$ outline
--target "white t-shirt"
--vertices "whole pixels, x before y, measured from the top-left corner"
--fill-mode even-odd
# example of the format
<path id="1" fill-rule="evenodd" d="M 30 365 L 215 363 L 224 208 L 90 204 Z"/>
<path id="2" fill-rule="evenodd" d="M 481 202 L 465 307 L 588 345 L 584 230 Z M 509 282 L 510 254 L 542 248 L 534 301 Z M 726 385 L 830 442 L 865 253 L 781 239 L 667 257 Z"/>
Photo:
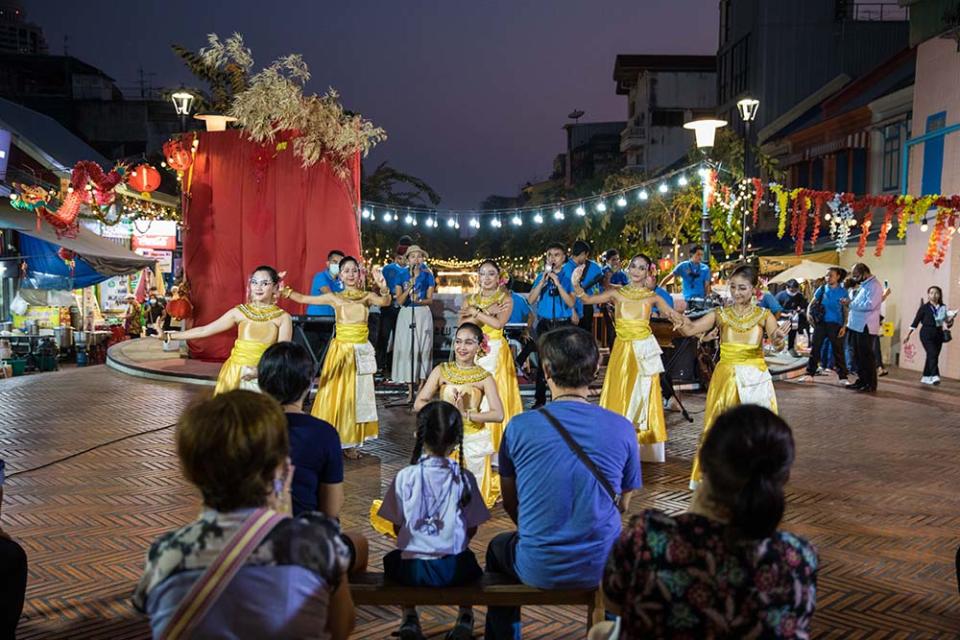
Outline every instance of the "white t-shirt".
<path id="1" fill-rule="evenodd" d="M 450 555 L 456 555 L 466 550 L 469 543 L 467 531 L 491 518 L 474 477 L 467 469 L 461 477 L 459 464 L 449 459 L 430 456 L 422 458 L 420 463 L 400 470 L 388 489 L 378 515 L 400 527 L 397 543 L 403 558 L 435 559 Z M 465 484 L 461 479 L 465 479 L 471 494 L 470 502 L 461 510 L 459 503 Z"/>

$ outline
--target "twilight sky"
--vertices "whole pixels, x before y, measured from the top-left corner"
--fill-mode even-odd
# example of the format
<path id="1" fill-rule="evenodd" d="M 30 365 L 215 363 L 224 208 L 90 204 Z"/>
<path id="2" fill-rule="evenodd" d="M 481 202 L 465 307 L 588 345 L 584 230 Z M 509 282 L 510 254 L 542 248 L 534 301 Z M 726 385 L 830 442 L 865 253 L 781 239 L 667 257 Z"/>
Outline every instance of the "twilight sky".
<path id="1" fill-rule="evenodd" d="M 260 68 L 285 53 L 302 53 L 313 74 L 308 90 L 339 89 L 346 108 L 360 112 L 387 130 L 389 138 L 365 160 L 369 169 L 385 159 L 398 169 L 425 179 L 441 194 L 443 208 L 472 208 L 489 194 L 516 195 L 521 184 L 549 177 L 554 156 L 563 150 L 566 114 L 578 107 L 586 112 L 583 122 L 626 119 L 626 97 L 616 95 L 612 72 L 617 53 L 711 54 L 717 50 L 717 0 L 407 0 L 306 0 L 213 2 L 180 0 L 145 2 L 36 0 L 25 2 L 28 19 L 42 26 L 52 54 L 61 54 L 67 34 L 69 53 L 105 70 L 124 90 L 136 87 L 139 67 L 155 75 L 149 79 L 154 86 L 175 86 L 193 79 L 168 47 L 173 41 L 193 49 L 205 45 L 205 35 L 213 31 L 224 37 L 235 31 L 242 33 Z"/>

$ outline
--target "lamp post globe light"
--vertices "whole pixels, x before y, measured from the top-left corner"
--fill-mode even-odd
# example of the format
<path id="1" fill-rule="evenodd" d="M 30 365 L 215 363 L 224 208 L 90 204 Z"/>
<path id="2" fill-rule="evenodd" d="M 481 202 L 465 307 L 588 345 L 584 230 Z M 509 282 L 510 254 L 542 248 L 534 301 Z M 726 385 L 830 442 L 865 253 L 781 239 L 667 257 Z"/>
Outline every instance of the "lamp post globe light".
<path id="1" fill-rule="evenodd" d="M 754 98 L 746 97 L 737 102 L 737 108 L 740 116 L 744 124 L 744 147 L 743 151 L 744 161 L 743 172 L 745 178 L 751 178 L 753 170 L 753 162 L 750 156 L 751 142 L 751 130 L 752 124 L 758 112 L 760 101 Z M 746 210 L 744 210 L 742 221 L 742 236 L 741 253 L 744 260 L 746 261 L 748 245 L 747 216 Z"/>
<path id="2" fill-rule="evenodd" d="M 700 170 L 702 189 L 701 240 L 704 252 L 704 257 L 709 265 L 710 253 L 711 231 L 708 204 L 710 185 L 709 177 L 710 163 L 708 155 L 710 149 L 714 146 L 717 129 L 727 126 L 727 121 L 709 118 L 688 122 L 683 125 L 685 129 L 693 130 L 695 134 L 697 147 L 703 155 L 703 162 Z"/>
<path id="3" fill-rule="evenodd" d="M 171 95 L 171 100 L 175 109 L 176 114 L 180 117 L 181 125 L 181 131 L 185 131 L 186 124 L 186 120 L 190 113 L 195 99 L 194 95 L 183 88 L 181 88 Z"/>

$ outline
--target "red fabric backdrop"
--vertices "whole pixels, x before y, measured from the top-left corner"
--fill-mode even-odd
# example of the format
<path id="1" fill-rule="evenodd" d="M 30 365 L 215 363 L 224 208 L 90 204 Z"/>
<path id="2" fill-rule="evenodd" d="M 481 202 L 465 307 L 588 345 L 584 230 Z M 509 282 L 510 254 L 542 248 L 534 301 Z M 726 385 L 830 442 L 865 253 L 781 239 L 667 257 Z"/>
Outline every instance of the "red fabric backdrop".
<path id="1" fill-rule="evenodd" d="M 189 198 L 185 203 L 184 268 L 191 287 L 195 326 L 208 323 L 246 299 L 247 283 L 254 267 L 264 264 L 287 271 L 286 282 L 299 291 L 308 291 L 314 274 L 326 268 L 326 253 L 335 248 L 357 256 L 360 249 L 357 212 L 359 201 L 359 155 L 353 159 L 353 189 L 323 162 L 304 170 L 291 148 L 276 152 L 275 145 L 261 146 L 243 138 L 239 130 L 200 133 Z M 221 361 L 228 356 L 236 333 L 230 333 L 190 343 L 192 357 Z M 280 305 L 292 313 L 302 313 L 302 306 L 283 300 Z"/>

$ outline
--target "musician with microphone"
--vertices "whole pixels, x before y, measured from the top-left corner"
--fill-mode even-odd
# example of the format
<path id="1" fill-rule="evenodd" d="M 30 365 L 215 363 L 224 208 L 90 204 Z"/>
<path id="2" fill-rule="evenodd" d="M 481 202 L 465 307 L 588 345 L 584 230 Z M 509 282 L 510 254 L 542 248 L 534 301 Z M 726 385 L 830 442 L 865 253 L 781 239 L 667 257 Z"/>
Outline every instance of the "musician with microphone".
<path id="1" fill-rule="evenodd" d="M 538 337 L 557 327 L 570 324 L 574 315 L 575 299 L 572 293 L 573 289 L 570 275 L 563 268 L 566 261 L 566 251 L 562 244 L 554 243 L 548 246 L 545 256 L 546 264 L 544 271 L 537 276 L 528 297 L 531 306 L 535 305 L 538 319 L 537 328 Z M 541 365 L 537 370 L 535 400 L 534 409 L 546 404 L 546 379 Z"/>

